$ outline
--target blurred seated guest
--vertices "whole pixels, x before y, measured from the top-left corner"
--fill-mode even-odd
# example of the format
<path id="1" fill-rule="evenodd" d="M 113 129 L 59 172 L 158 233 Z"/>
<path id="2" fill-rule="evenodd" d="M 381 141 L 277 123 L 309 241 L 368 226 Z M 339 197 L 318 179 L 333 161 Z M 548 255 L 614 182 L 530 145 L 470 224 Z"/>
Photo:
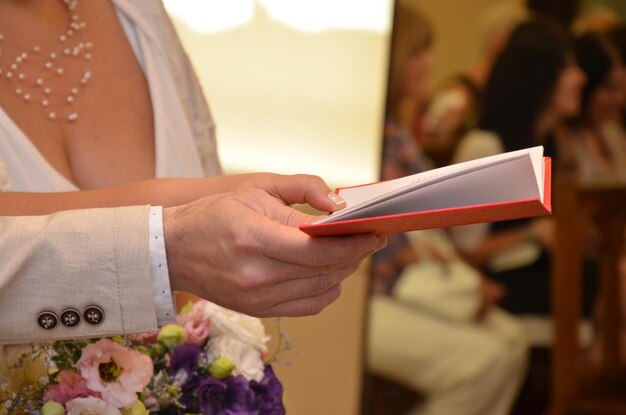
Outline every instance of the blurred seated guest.
<path id="1" fill-rule="evenodd" d="M 587 77 L 587 82 L 583 90 L 581 114 L 556 138 L 560 164 L 573 167 L 579 180 L 585 183 L 605 185 L 607 184 L 626 183 L 626 137 L 623 120 L 626 87 L 625 70 L 619 51 L 607 35 L 589 32 L 575 39 L 574 46 L 577 60 Z M 601 366 L 607 330 L 602 318 L 603 308 L 602 304 L 598 303 L 594 315 L 596 319 L 594 343 L 590 349 L 590 363 L 597 368 Z M 599 258 L 599 230 L 592 227 L 588 236 L 585 255 L 591 258 Z M 626 287 L 626 273 L 622 273 L 619 281 L 620 287 Z M 626 247 L 622 246 L 622 264 L 626 264 Z M 626 363 L 626 349 L 622 348 L 622 359 Z M 626 337 L 626 330 L 622 324 L 622 336 Z M 622 318 L 626 317 L 626 309 L 622 308 Z"/>
<path id="2" fill-rule="evenodd" d="M 580 109 L 580 94 L 586 78 L 575 62 L 572 49 L 566 33 L 556 24 L 546 18 L 536 18 L 518 26 L 511 34 L 508 44 L 495 62 L 485 90 L 483 111 L 479 121 L 479 128 L 468 133 L 460 142 L 453 161 L 459 162 L 543 144 L 565 120 L 578 114 Z M 549 252 L 553 242 L 553 224 L 550 218 L 479 224 L 452 228 L 454 242 L 466 259 L 486 272 L 490 277 L 506 286 L 507 292 L 501 303 L 503 308 L 515 314 L 547 315 L 550 311 L 549 277 L 550 259 Z M 586 304 L 587 313 L 590 305 Z"/>
<path id="3" fill-rule="evenodd" d="M 373 293 L 370 304 L 367 357 L 368 368 L 371 372 L 403 384 L 425 396 L 410 413 L 417 414 L 450 414 L 485 415 L 508 414 L 526 371 L 526 343 L 524 334 L 516 319 L 494 306 L 502 294 L 502 287 L 487 280 L 480 273 L 460 259 L 444 230 L 389 235 L 389 248 L 374 258 L 372 267 Z M 416 113 L 408 118 L 405 109 L 420 108 L 425 98 L 425 85 L 429 71 L 430 28 L 428 22 L 415 11 L 398 5 L 395 13 L 391 58 L 392 65 L 383 151 L 382 180 L 391 179 L 429 169 L 432 164 L 424 155 L 418 141 L 410 133 Z"/>
<path id="4" fill-rule="evenodd" d="M 621 118 L 624 101 L 624 67 L 617 50 L 605 36 L 593 33 L 587 33 L 577 38 L 574 43 L 576 58 L 588 79 L 582 94 L 582 111 L 570 127 L 556 138 L 560 163 L 572 162 L 575 166 L 580 180 L 594 183 L 626 180 L 626 136 L 621 123 Z"/>
<path id="5" fill-rule="evenodd" d="M 476 126 L 481 98 L 490 70 L 495 60 L 506 44 L 509 34 L 514 27 L 528 17 L 528 11 L 523 2 L 519 0 L 513 0 L 499 3 L 487 9 L 480 20 L 482 53 L 479 59 L 464 72 L 459 73 L 451 78 L 432 98 L 425 115 L 425 127 L 427 138 L 425 145 L 427 153 L 441 165 L 449 163 L 455 146 L 460 138 L 470 129 Z"/>

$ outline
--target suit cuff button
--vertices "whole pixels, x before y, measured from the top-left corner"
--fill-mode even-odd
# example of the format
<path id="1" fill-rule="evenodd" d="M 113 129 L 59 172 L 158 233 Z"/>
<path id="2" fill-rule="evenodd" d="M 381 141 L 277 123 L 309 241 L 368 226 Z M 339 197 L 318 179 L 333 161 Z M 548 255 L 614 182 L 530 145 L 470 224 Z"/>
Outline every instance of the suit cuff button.
<path id="1" fill-rule="evenodd" d="M 97 325 L 101 323 L 104 319 L 104 311 L 98 306 L 93 305 L 86 308 L 83 314 L 83 316 L 86 322 L 93 325 Z"/>
<path id="2" fill-rule="evenodd" d="M 63 310 L 61 314 L 61 322 L 64 326 L 69 327 L 73 327 L 79 324 L 80 322 L 80 313 L 76 310 L 72 308 L 68 308 L 68 309 Z"/>
<path id="3" fill-rule="evenodd" d="M 58 318 L 56 314 L 50 311 L 42 311 L 37 318 L 38 324 L 44 329 L 48 330 L 52 329 L 56 327 L 58 323 Z"/>

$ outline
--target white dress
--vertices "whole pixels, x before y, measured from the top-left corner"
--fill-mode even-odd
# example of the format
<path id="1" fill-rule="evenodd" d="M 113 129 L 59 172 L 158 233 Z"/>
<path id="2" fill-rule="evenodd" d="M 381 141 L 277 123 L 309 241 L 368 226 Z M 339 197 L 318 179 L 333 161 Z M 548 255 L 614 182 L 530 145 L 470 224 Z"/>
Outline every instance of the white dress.
<path id="1" fill-rule="evenodd" d="M 202 177 L 222 174 L 218 159 L 214 135 L 214 124 L 189 60 L 181 46 L 171 22 L 159 0 L 113 0 L 113 4 L 138 61 L 146 77 L 149 86 L 155 121 L 156 177 Z M 0 107 L 0 191 L 7 190 L 33 192 L 54 192 L 78 190 L 76 186 L 54 169 L 19 128 Z"/>

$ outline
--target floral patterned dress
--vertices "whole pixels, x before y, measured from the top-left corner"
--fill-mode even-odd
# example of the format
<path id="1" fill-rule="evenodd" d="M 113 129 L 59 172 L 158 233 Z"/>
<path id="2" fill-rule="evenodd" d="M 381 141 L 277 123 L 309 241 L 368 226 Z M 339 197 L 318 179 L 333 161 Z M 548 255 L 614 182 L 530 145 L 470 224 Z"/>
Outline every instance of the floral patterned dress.
<path id="1" fill-rule="evenodd" d="M 389 180 L 422 172 L 433 168 L 433 164 L 424 154 L 416 139 L 394 119 L 389 119 L 385 123 L 381 172 L 381 180 Z M 413 260 L 413 251 L 405 234 L 389 234 L 387 247 L 374 254 L 372 268 L 373 281 L 372 286 L 372 293 L 377 294 L 390 295 L 394 285 L 405 266 Z"/>

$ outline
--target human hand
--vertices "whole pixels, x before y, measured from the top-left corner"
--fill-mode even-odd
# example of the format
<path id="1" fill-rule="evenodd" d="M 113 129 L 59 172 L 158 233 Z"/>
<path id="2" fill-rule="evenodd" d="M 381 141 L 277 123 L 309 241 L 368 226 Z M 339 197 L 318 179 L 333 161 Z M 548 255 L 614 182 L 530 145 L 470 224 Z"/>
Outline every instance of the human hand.
<path id="1" fill-rule="evenodd" d="M 213 195 L 182 206 L 164 208 L 164 230 L 169 271 L 173 289 L 188 291 L 226 307 L 254 316 L 292 316 L 316 314 L 340 296 L 340 282 L 354 272 L 363 259 L 385 245 L 387 239 L 369 235 L 312 238 L 300 231 L 296 226 L 315 220 L 315 216 L 307 215 L 289 207 L 290 204 L 307 202 L 317 209 L 331 211 L 338 209 L 338 205 L 328 198 L 329 189 L 320 179 L 313 176 L 298 175 L 294 176 L 277 176 L 272 186 L 266 183 L 268 191 L 252 188 L 243 191 Z"/>
<path id="2" fill-rule="evenodd" d="M 476 319 L 480 321 L 486 317 L 489 313 L 498 303 L 502 299 L 506 293 L 506 289 L 504 285 L 498 283 L 483 276 L 479 288 L 481 296 L 481 303 L 477 313 Z"/>
<path id="3" fill-rule="evenodd" d="M 333 212 L 344 207 L 344 202 L 333 193 L 321 178 L 317 176 L 303 174 L 289 175 L 283 175 L 271 173 L 252 173 L 248 174 L 229 175 L 206 179 L 211 182 L 210 191 L 214 193 L 222 193 L 242 191 L 247 191 L 253 189 L 261 189 L 285 202 L 286 204 L 305 203 L 321 211 L 328 212 Z"/>

